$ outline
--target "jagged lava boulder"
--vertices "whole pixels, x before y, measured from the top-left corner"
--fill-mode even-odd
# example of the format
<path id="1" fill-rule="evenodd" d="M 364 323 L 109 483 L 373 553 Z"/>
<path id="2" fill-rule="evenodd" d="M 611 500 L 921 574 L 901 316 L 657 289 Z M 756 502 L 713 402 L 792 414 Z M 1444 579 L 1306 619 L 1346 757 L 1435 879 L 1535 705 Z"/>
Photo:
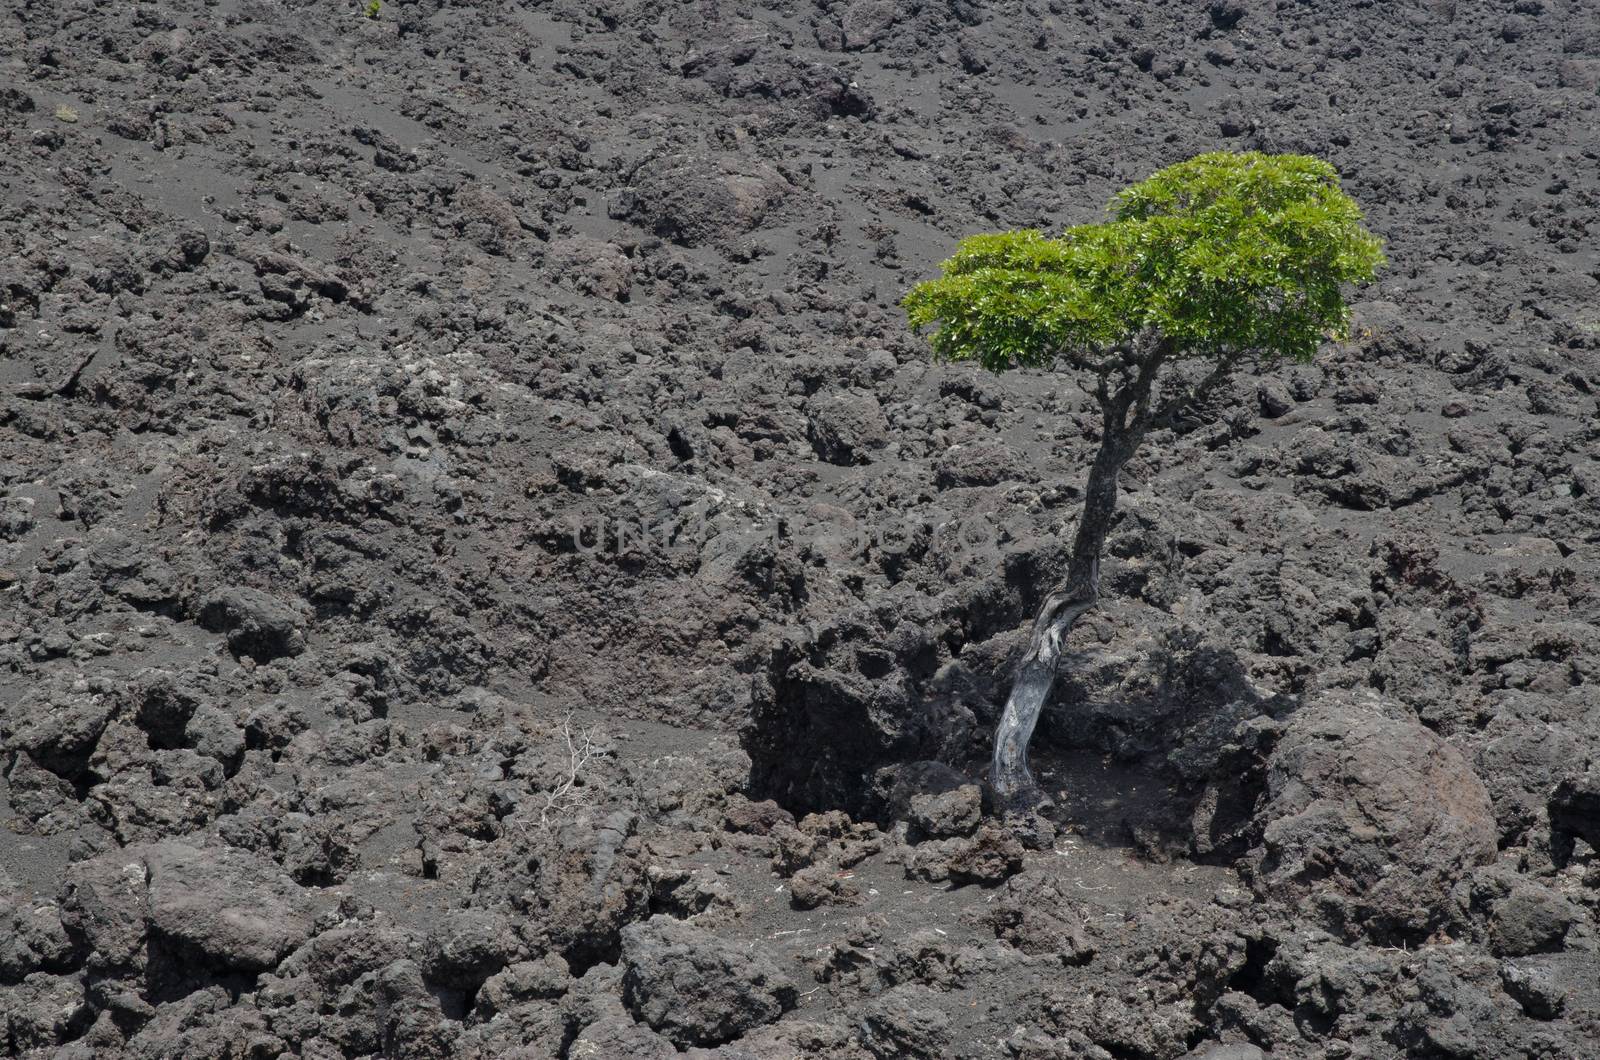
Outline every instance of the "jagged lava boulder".
<path id="1" fill-rule="evenodd" d="M 772 1022 L 797 1003 L 796 987 L 765 954 L 718 938 L 702 927 L 658 915 L 645 922 L 624 927 L 622 934 L 624 972 L 622 1001 L 635 1017 L 680 1046 L 711 1046 L 733 1041 L 753 1028 Z"/>
<path id="2" fill-rule="evenodd" d="M 1261 842 L 1246 860 L 1256 890 L 1267 898 L 1291 902 L 1310 899 L 1310 906 L 1333 930 L 1380 939 L 1424 937 L 1453 918 L 1451 889 L 1477 866 L 1494 859 L 1498 832 L 1486 788 L 1462 755 L 1395 705 L 1369 693 L 1326 696 L 1291 716 L 1265 765 L 1265 793 L 1255 816 Z"/>

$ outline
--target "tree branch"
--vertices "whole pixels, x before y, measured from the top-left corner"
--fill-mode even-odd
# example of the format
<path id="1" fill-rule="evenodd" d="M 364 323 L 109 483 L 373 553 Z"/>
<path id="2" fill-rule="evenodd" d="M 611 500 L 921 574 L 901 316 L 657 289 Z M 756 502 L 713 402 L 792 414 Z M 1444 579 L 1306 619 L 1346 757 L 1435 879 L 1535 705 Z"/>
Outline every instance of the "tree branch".
<path id="1" fill-rule="evenodd" d="M 1116 417 L 1117 433 L 1122 436 L 1127 458 L 1137 446 L 1151 420 L 1150 408 L 1156 379 L 1167 358 L 1174 352 L 1175 346 L 1170 340 L 1163 337 L 1157 341 L 1152 349 L 1139 364 L 1137 375 L 1120 389 L 1117 396 Z"/>
<path id="2" fill-rule="evenodd" d="M 1194 384 L 1166 398 L 1161 403 L 1151 420 L 1152 425 L 1174 428 L 1183 414 L 1198 406 L 1208 399 L 1218 386 L 1229 378 L 1245 358 L 1241 354 L 1220 359 L 1208 374 Z"/>

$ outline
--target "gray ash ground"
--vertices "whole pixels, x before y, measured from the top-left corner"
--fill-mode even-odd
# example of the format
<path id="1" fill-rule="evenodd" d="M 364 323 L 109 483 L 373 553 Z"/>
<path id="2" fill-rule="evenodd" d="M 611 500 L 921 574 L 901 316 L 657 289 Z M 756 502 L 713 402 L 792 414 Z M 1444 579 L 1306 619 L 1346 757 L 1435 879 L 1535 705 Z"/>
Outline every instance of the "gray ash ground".
<path id="1" fill-rule="evenodd" d="M 0 1045 L 11 1055 L 72 1058 L 639 1057 L 1592 1057 L 1600 1054 L 1600 592 L 1600 14 L 1585 0 L 1175 3 L 402 2 L 364 19 L 355 0 L 60 0 L 0 13 Z M 1242 376 L 1201 415 L 1153 435 L 1127 472 L 1102 609 L 1074 633 L 1075 656 L 1039 730 L 1035 761 L 1061 799 L 1055 822 L 1022 836 L 995 826 L 973 784 L 1030 612 L 1062 567 L 1095 417 L 1069 378 L 932 365 L 894 303 L 967 232 L 1093 220 L 1111 193 L 1160 166 L 1211 148 L 1314 152 L 1337 164 L 1394 263 L 1359 300 L 1356 336 L 1310 365 Z"/>

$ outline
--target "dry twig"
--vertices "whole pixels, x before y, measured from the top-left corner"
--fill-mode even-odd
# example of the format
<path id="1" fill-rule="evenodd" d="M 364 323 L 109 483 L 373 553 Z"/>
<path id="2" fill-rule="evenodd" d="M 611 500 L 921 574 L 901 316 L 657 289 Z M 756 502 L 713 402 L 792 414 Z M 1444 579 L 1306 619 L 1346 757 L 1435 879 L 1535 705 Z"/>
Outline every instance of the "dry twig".
<path id="1" fill-rule="evenodd" d="M 575 791 L 582 770 L 599 751 L 596 745 L 599 734 L 598 726 L 592 726 L 574 733 L 572 712 L 568 711 L 563 719 L 561 733 L 566 746 L 568 762 L 559 783 L 545 794 L 545 805 L 540 809 L 539 824 L 542 829 L 548 827 L 550 816 L 576 799 Z"/>

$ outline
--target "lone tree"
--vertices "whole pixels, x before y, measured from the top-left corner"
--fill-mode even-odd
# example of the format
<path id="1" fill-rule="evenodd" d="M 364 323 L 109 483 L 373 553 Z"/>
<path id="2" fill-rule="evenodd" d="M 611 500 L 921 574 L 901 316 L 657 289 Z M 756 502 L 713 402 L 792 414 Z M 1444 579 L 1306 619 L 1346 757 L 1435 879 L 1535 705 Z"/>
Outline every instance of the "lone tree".
<path id="1" fill-rule="evenodd" d="M 1080 374 L 1080 385 L 1097 399 L 1103 420 L 1099 447 L 1092 462 L 1065 580 L 1042 604 L 995 735 L 990 780 L 1003 805 L 1036 795 L 1026 751 L 1069 631 L 1098 600 L 1100 560 L 1117 501 L 1117 478 L 1154 421 L 1174 418 L 1241 365 L 1310 360 L 1324 340 L 1343 338 L 1349 325 L 1344 285 L 1369 281 L 1385 261 L 1379 240 L 1364 228 L 1361 210 L 1342 190 L 1332 165 L 1307 156 L 1215 152 L 1166 168 L 1115 196 L 1107 223 L 1074 226 L 1053 240 L 1034 229 L 975 235 L 962 241 L 938 278 L 917 285 L 903 300 L 913 328 L 933 325 L 932 345 L 940 359 L 975 361 L 991 371 L 1059 365 Z M 1203 377 L 1190 386 L 1156 386 L 1164 368 L 1185 361 L 1202 362 Z"/>

